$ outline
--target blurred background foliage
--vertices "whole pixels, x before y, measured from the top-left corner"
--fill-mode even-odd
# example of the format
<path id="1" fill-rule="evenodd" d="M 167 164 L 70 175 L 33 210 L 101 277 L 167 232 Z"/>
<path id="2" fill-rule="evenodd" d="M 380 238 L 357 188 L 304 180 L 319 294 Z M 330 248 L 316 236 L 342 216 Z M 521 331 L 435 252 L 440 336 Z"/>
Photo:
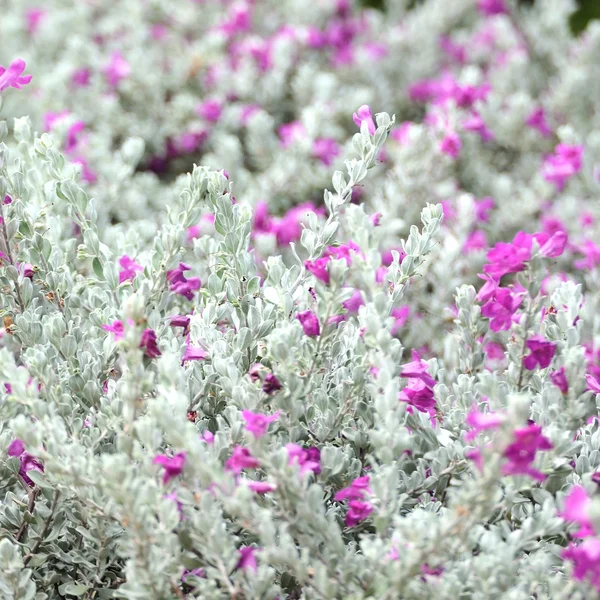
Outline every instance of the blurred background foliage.
<path id="1" fill-rule="evenodd" d="M 571 15 L 570 22 L 573 32 L 577 34 L 582 32 L 586 27 L 590 20 L 595 19 L 600 19 L 600 0 L 576 0 L 579 8 Z M 385 5 L 385 0 L 360 0 L 363 5 L 383 10 Z M 517 0 L 522 4 L 533 4 L 536 0 Z M 413 0 L 414 6 L 424 0 Z"/>

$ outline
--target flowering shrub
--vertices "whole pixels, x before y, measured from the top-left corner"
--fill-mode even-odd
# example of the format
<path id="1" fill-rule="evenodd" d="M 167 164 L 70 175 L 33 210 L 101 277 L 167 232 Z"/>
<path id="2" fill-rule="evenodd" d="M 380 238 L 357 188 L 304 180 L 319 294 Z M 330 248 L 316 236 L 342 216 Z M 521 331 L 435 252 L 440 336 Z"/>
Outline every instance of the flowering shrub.
<path id="1" fill-rule="evenodd" d="M 322 598 L 592 598 L 600 595 L 600 320 L 600 223 L 600 25 L 592 22 L 578 39 L 569 30 L 572 1 L 440 0 L 388 2 L 384 12 L 361 8 L 349 0 L 140 1 L 48 2 L 11 5 L 0 21 L 0 278 L 3 326 L 0 347 L 0 592 L 10 599 Z"/>

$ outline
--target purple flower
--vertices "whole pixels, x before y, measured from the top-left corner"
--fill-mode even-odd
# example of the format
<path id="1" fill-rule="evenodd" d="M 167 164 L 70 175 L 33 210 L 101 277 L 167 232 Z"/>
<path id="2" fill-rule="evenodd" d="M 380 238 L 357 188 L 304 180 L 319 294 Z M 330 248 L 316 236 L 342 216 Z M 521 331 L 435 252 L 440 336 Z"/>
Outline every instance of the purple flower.
<path id="1" fill-rule="evenodd" d="M 556 146 L 554 154 L 547 157 L 543 165 L 542 174 L 545 180 L 555 185 L 558 191 L 562 191 L 565 185 L 566 181 L 582 170 L 583 162 L 583 146 L 575 145 L 570 145 L 561 143 Z"/>
<path id="2" fill-rule="evenodd" d="M 525 122 L 527 126 L 537 130 L 543 137 L 550 137 L 553 133 L 546 119 L 545 111 L 541 106 L 532 112 L 528 117 Z"/>
<path id="3" fill-rule="evenodd" d="M 466 418 L 465 423 L 473 429 L 465 434 L 465 441 L 471 441 L 482 431 L 490 429 L 495 429 L 503 423 L 505 419 L 505 415 L 492 412 L 483 413 L 478 410 L 475 404 L 473 404 Z"/>
<path id="4" fill-rule="evenodd" d="M 35 458 L 26 452 L 25 451 L 25 447 L 23 441 L 19 439 L 16 439 L 11 442 L 7 451 L 8 456 L 15 457 L 20 457 L 20 464 L 19 473 L 28 486 L 33 487 L 35 484 L 27 474 L 30 470 L 36 470 L 40 472 L 44 471 L 43 465 Z"/>
<path id="5" fill-rule="evenodd" d="M 121 81 L 129 77 L 131 73 L 131 68 L 128 62 L 124 58 L 120 52 L 116 51 L 112 53 L 110 61 L 104 68 L 104 74 L 108 84 L 114 88 L 118 87 Z"/>
<path id="6" fill-rule="evenodd" d="M 119 273 L 119 283 L 123 283 L 125 281 L 131 280 L 135 278 L 138 272 L 142 272 L 143 267 L 127 255 L 124 255 L 120 258 L 119 263 L 121 267 L 121 271 Z"/>
<path id="7" fill-rule="evenodd" d="M 165 455 L 159 455 L 154 458 L 153 463 L 160 465 L 164 468 L 163 479 L 163 484 L 167 484 L 171 479 L 181 474 L 183 470 L 186 458 L 186 452 L 181 452 L 172 457 Z"/>
<path id="8" fill-rule="evenodd" d="M 367 105 L 362 105 L 353 115 L 353 119 L 356 125 L 361 128 L 363 122 L 367 123 L 368 130 L 370 135 L 374 135 L 376 131 L 376 126 L 372 114 L 370 107 Z"/>
<path id="9" fill-rule="evenodd" d="M 258 460 L 251 455 L 249 449 L 241 446 L 236 446 L 231 457 L 225 462 L 226 469 L 231 471 L 235 474 L 239 474 L 245 469 L 252 469 L 257 468 L 260 464 Z"/>
<path id="10" fill-rule="evenodd" d="M 590 538 L 585 540 L 579 545 L 573 543 L 566 548 L 562 553 L 563 558 L 574 562 L 573 577 L 579 581 L 589 580 L 590 584 L 600 591 L 600 539 L 596 538 Z"/>
<path id="11" fill-rule="evenodd" d="M 26 66 L 25 60 L 17 58 L 6 68 L 0 65 L 0 93 L 9 87 L 13 87 L 20 90 L 22 86 L 27 84 L 32 80 L 32 75 L 21 76 Z"/>
<path id="12" fill-rule="evenodd" d="M 186 330 L 190 323 L 190 315 L 175 315 L 170 318 L 170 323 L 169 323 L 171 327 L 181 327 Z"/>
<path id="13" fill-rule="evenodd" d="M 436 381 L 427 371 L 428 367 L 427 363 L 422 360 L 417 352 L 413 350 L 412 353 L 412 361 L 404 365 L 400 374 L 401 377 L 412 379 L 419 379 L 428 387 L 432 389 L 436 386 Z"/>
<path id="14" fill-rule="evenodd" d="M 491 16 L 509 13 L 504 0 L 478 0 L 478 8 L 481 13 L 486 16 Z"/>
<path id="15" fill-rule="evenodd" d="M 564 519 L 576 522 L 581 528 L 573 534 L 575 537 L 584 538 L 594 535 L 594 528 L 588 514 L 592 501 L 582 486 L 578 485 L 573 487 L 568 495 L 565 499 L 564 510 L 558 514 Z"/>
<path id="16" fill-rule="evenodd" d="M 421 379 L 410 379 L 408 385 L 402 389 L 399 395 L 399 400 L 412 406 L 421 412 L 427 413 L 431 416 L 435 416 L 435 398 L 432 389 L 425 384 Z"/>
<path id="17" fill-rule="evenodd" d="M 280 414 L 280 410 L 272 415 L 265 415 L 247 410 L 243 410 L 242 415 L 246 423 L 246 430 L 253 434 L 256 439 L 266 434 L 269 424 L 277 420 Z"/>
<path id="18" fill-rule="evenodd" d="M 352 296 L 347 300 L 342 303 L 342 307 L 350 313 L 358 313 L 359 308 L 365 304 L 362 294 L 359 289 L 355 289 Z"/>
<path id="19" fill-rule="evenodd" d="M 143 331 L 139 347 L 144 349 L 145 355 L 150 358 L 156 358 L 161 356 L 161 352 L 158 347 L 156 334 L 153 329 L 148 328 Z"/>
<path id="20" fill-rule="evenodd" d="M 262 389 L 265 393 L 269 395 L 281 389 L 282 385 L 278 379 L 275 375 L 271 373 L 267 373 L 263 381 Z"/>
<path id="21" fill-rule="evenodd" d="M 257 572 L 257 560 L 255 554 L 259 550 L 255 548 L 246 546 L 239 549 L 239 560 L 235 567 L 235 569 L 249 570 L 253 572 Z"/>
<path id="22" fill-rule="evenodd" d="M 569 387 L 565 372 L 565 367 L 561 367 L 561 368 L 555 371 L 550 374 L 550 379 L 553 384 L 560 389 L 563 394 L 567 394 Z"/>
<path id="23" fill-rule="evenodd" d="M 345 522 L 348 527 L 353 527 L 365 519 L 373 512 L 373 508 L 368 500 L 368 496 L 372 494 L 369 484 L 370 479 L 368 475 L 354 480 L 350 486 L 337 492 L 334 498 L 336 501 L 349 500 L 348 505 L 349 509 L 345 518 Z"/>
<path id="24" fill-rule="evenodd" d="M 328 285 L 330 281 L 330 276 L 328 271 L 327 266 L 330 260 L 330 256 L 323 256 L 313 261 L 309 260 L 305 261 L 304 265 L 306 269 L 312 273 L 316 278 L 322 281 Z"/>
<path id="25" fill-rule="evenodd" d="M 318 138 L 313 143 L 313 155 L 322 162 L 325 166 L 329 166 L 333 163 L 335 159 L 340 153 L 340 148 L 338 143 L 333 138 Z"/>
<path id="26" fill-rule="evenodd" d="M 523 301 L 521 294 L 515 294 L 508 288 L 496 288 L 491 297 L 482 307 L 481 314 L 490 319 L 490 329 L 495 332 L 502 330 L 507 330 L 511 327 L 513 316 Z"/>
<path id="27" fill-rule="evenodd" d="M 184 519 L 183 506 L 183 505 L 179 500 L 176 492 L 172 492 L 170 493 L 165 495 L 164 497 L 165 499 L 173 501 L 176 505 L 180 518 L 180 522 Z"/>
<path id="28" fill-rule="evenodd" d="M 456 132 L 451 131 L 446 133 L 446 134 L 440 143 L 440 150 L 445 154 L 455 159 L 459 156 L 462 147 L 462 143 L 460 137 Z"/>
<path id="29" fill-rule="evenodd" d="M 253 491 L 261 495 L 267 493 L 274 491 L 277 487 L 276 485 L 271 483 L 260 481 L 246 480 L 247 486 Z"/>
<path id="30" fill-rule="evenodd" d="M 553 447 L 550 441 L 542 433 L 542 428 L 534 423 L 532 423 L 524 427 L 514 431 L 514 441 L 505 449 L 504 454 L 508 461 L 503 468 L 503 473 L 507 475 L 517 475 L 521 474 L 530 476 L 539 481 L 543 481 L 546 477 L 545 475 L 531 466 L 538 450 L 547 450 Z"/>
<path id="31" fill-rule="evenodd" d="M 317 337 L 320 333 L 320 328 L 318 319 L 316 314 L 312 311 L 306 311 L 295 315 L 301 324 L 305 334 L 310 337 Z"/>
<path id="32" fill-rule="evenodd" d="M 186 347 L 182 359 L 182 365 L 189 361 L 200 360 L 204 360 L 208 357 L 208 353 L 201 347 L 191 346 L 187 340 L 186 342 Z"/>
<path id="33" fill-rule="evenodd" d="M 214 99 L 209 99 L 198 105 L 196 111 L 199 116 L 205 120 L 214 123 L 218 121 L 221 115 L 222 111 L 222 105 L 218 100 Z"/>
<path id="34" fill-rule="evenodd" d="M 318 448 L 314 447 L 304 449 L 296 444 L 289 443 L 285 446 L 288 453 L 288 465 L 292 465 L 296 464 L 300 466 L 300 471 L 301 475 L 309 471 L 318 474 L 321 472 L 320 457 L 320 452 Z"/>
<path id="35" fill-rule="evenodd" d="M 526 342 L 526 347 L 530 350 L 530 354 L 523 359 L 523 364 L 527 370 L 535 370 L 538 365 L 541 368 L 547 368 L 551 362 L 556 350 L 556 344 L 549 342 L 539 335 L 535 335 Z"/>
<path id="36" fill-rule="evenodd" d="M 102 324 L 102 328 L 106 331 L 113 333 L 115 338 L 117 341 L 123 338 L 124 334 L 124 326 L 122 320 L 116 320 L 111 324 Z"/>
<path id="37" fill-rule="evenodd" d="M 182 296 L 191 301 L 193 298 L 193 293 L 201 288 L 201 283 L 200 278 L 194 277 L 187 279 L 184 274 L 184 272 L 190 270 L 190 266 L 184 263 L 179 263 L 178 267 L 175 269 L 167 271 L 166 277 L 170 284 L 170 290 L 175 293 Z"/>

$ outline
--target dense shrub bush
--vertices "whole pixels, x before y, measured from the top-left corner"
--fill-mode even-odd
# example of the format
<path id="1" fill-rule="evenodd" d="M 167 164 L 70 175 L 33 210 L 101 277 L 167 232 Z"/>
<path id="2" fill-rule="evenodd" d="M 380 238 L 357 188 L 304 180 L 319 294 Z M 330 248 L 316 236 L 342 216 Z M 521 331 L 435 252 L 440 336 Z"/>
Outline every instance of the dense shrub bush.
<path id="1" fill-rule="evenodd" d="M 0 278 L 3 325 L 0 349 L 0 594 L 14 600 L 65 598 L 159 600 L 170 598 L 537 599 L 593 598 L 600 595 L 600 318 L 600 208 L 600 26 L 594 22 L 576 39 L 568 26 L 575 4 L 569 0 L 440 0 L 387 2 L 385 12 L 360 7 L 349 0 L 214 0 L 28 1 L 0 3 Z"/>

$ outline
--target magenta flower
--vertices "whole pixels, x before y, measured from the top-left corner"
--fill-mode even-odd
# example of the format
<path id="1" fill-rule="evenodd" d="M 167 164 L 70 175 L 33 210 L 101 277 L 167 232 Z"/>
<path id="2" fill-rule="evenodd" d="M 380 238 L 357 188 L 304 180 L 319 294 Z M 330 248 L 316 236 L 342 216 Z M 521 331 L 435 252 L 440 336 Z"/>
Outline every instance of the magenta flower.
<path id="1" fill-rule="evenodd" d="M 266 434 L 269 424 L 277 420 L 280 414 L 280 410 L 272 415 L 265 415 L 247 410 L 243 410 L 242 415 L 246 423 L 246 430 L 250 432 L 256 439 Z"/>
<path id="2" fill-rule="evenodd" d="M 183 470 L 186 458 L 186 452 L 181 452 L 172 457 L 165 455 L 159 455 L 154 458 L 153 463 L 160 465 L 164 468 L 163 479 L 163 484 L 167 484 L 171 479 L 181 474 Z"/>
<path id="3" fill-rule="evenodd" d="M 192 346 L 186 341 L 186 347 L 182 359 L 182 364 L 183 364 L 189 361 L 204 360 L 208 357 L 208 353 L 204 349 L 200 347 Z"/>
<path id="4" fill-rule="evenodd" d="M 590 538 L 585 540 L 579 545 L 573 544 L 569 545 L 562 553 L 563 558 L 574 563 L 573 577 L 579 581 L 588 580 L 600 593 L 600 539 L 596 538 Z"/>
<path id="5" fill-rule="evenodd" d="M 459 156 L 462 146 L 462 142 L 458 134 L 451 131 L 446 133 L 446 134 L 440 143 L 440 150 L 445 154 L 455 159 Z"/>
<path id="6" fill-rule="evenodd" d="M 591 521 L 588 514 L 591 504 L 591 499 L 587 494 L 585 489 L 579 485 L 572 488 L 568 496 L 565 497 L 564 510 L 558 514 L 565 520 L 576 522 L 581 528 L 573 534 L 576 537 L 583 538 L 593 536 L 595 532 Z"/>
<path id="7" fill-rule="evenodd" d="M 47 11 L 41 8 L 29 8 L 25 13 L 25 18 L 27 25 L 27 29 L 30 35 L 34 35 L 37 31 L 47 14 Z"/>
<path id="8" fill-rule="evenodd" d="M 330 256 L 323 256 L 313 261 L 307 260 L 304 264 L 306 269 L 314 275 L 318 279 L 322 281 L 326 284 L 329 284 L 330 280 L 330 276 L 328 271 L 327 266 L 330 260 Z"/>
<path id="9" fill-rule="evenodd" d="M 77 87 L 86 87 L 89 85 L 91 76 L 91 70 L 88 68 L 82 68 L 74 72 L 71 78 L 72 84 Z"/>
<path id="10" fill-rule="evenodd" d="M 156 334 L 153 329 L 148 328 L 143 331 L 139 347 L 144 349 L 145 355 L 150 358 L 156 358 L 161 356 L 161 352 L 157 344 L 157 339 Z"/>
<path id="11" fill-rule="evenodd" d="M 261 495 L 275 491 L 278 487 L 276 485 L 268 482 L 258 481 L 246 480 L 246 483 L 249 488 L 256 493 Z"/>
<path id="12" fill-rule="evenodd" d="M 586 374 L 586 376 L 587 390 L 592 391 L 597 394 L 600 394 L 600 383 L 594 376 L 590 374 Z"/>
<path id="13" fill-rule="evenodd" d="M 395 335 L 406 323 L 410 314 L 410 306 L 406 305 L 402 306 L 393 308 L 390 315 L 394 318 L 394 322 L 392 326 L 390 331 L 391 335 Z"/>
<path id="14" fill-rule="evenodd" d="M 239 553 L 240 557 L 235 569 L 249 570 L 253 572 L 257 572 L 257 560 L 255 555 L 258 550 L 256 548 L 247 546 L 239 549 Z"/>
<path id="15" fill-rule="evenodd" d="M 475 404 L 473 404 L 466 418 L 465 423 L 474 429 L 466 433 L 465 438 L 466 441 L 471 441 L 481 432 L 486 430 L 498 428 L 505 420 L 505 415 L 492 412 L 485 413 L 479 412 Z"/>
<path id="16" fill-rule="evenodd" d="M 300 121 L 292 121 L 292 122 L 281 125 L 278 130 L 280 141 L 283 148 L 287 148 L 295 142 L 306 136 L 306 132 L 304 127 Z"/>
<path id="17" fill-rule="evenodd" d="M 129 77 L 132 71 L 131 67 L 120 52 L 116 51 L 111 54 L 110 62 L 105 66 L 103 71 L 108 84 L 114 88 L 118 87 L 121 81 Z"/>
<path id="18" fill-rule="evenodd" d="M 319 448 L 313 447 L 305 449 L 296 444 L 289 443 L 285 446 L 288 453 L 288 465 L 299 464 L 301 476 L 309 471 L 311 471 L 316 474 L 321 473 L 320 456 Z"/>
<path id="19" fill-rule="evenodd" d="M 169 323 L 171 327 L 182 327 L 184 330 L 187 329 L 190 323 L 190 315 L 175 315 L 171 317 Z"/>
<path id="20" fill-rule="evenodd" d="M 492 331 L 496 332 L 510 329 L 513 317 L 522 302 L 522 296 L 519 294 L 515 294 L 508 288 L 497 288 L 492 298 L 487 301 L 482 307 L 481 314 L 490 319 L 490 327 Z"/>
<path id="21" fill-rule="evenodd" d="M 544 238 L 543 234 L 537 234 L 536 239 L 540 245 L 540 254 L 545 257 L 553 258 L 562 255 L 567 243 L 567 234 L 563 231 L 557 231 L 544 242 Z"/>
<path id="22" fill-rule="evenodd" d="M 547 157 L 543 164 L 542 173 L 545 180 L 555 185 L 558 191 L 562 191 L 567 181 L 573 176 L 582 170 L 583 162 L 583 146 L 563 144 L 561 143 L 556 146 L 554 154 Z"/>
<path id="23" fill-rule="evenodd" d="M 362 294 L 359 289 L 355 289 L 352 296 L 347 300 L 342 303 L 343 308 L 350 313 L 358 313 L 359 308 L 365 304 Z"/>
<path id="24" fill-rule="evenodd" d="M 267 373 L 263 381 L 262 389 L 265 393 L 269 395 L 281 389 L 282 385 L 276 376 L 272 373 Z"/>
<path id="25" fill-rule="evenodd" d="M 368 131 L 370 135 L 374 135 L 376 131 L 376 126 L 372 114 L 370 107 L 367 105 L 362 105 L 353 116 L 354 123 L 360 128 L 361 128 L 363 122 L 367 122 Z"/>
<path id="26" fill-rule="evenodd" d="M 35 485 L 28 475 L 27 473 L 32 470 L 36 470 L 40 472 L 44 471 L 43 465 L 35 458 L 26 452 L 25 449 L 24 442 L 18 438 L 13 440 L 9 446 L 7 452 L 8 456 L 20 458 L 20 463 L 19 474 L 30 488 Z"/>
<path id="27" fill-rule="evenodd" d="M 251 455 L 249 449 L 241 446 L 236 446 L 231 457 L 226 461 L 225 466 L 227 470 L 231 471 L 235 474 L 239 474 L 245 469 L 253 469 L 258 468 L 260 464 L 258 460 Z"/>
<path id="28" fill-rule="evenodd" d="M 348 510 L 345 518 L 345 522 L 348 527 L 353 527 L 366 519 L 373 512 L 373 508 L 368 499 L 368 496 L 373 493 L 369 486 L 369 475 L 354 480 L 350 486 L 337 492 L 334 498 L 337 501 L 348 500 Z"/>
<path id="29" fill-rule="evenodd" d="M 523 365 L 529 370 L 535 370 L 538 366 L 541 368 L 547 368 L 551 362 L 556 350 L 556 344 L 553 343 L 546 340 L 540 335 L 536 335 L 526 341 L 526 347 L 530 350 L 530 354 L 523 359 Z"/>
<path id="30" fill-rule="evenodd" d="M 509 273 L 514 273 L 522 271 L 526 268 L 526 263 L 531 257 L 531 251 L 533 236 L 520 232 L 515 237 L 512 243 L 507 243 L 501 242 L 488 251 L 486 258 L 490 262 L 483 267 L 484 272 L 499 281 L 502 276 Z"/>
<path id="31" fill-rule="evenodd" d="M 432 389 L 425 384 L 421 379 L 410 379 L 408 385 L 402 389 L 399 395 L 399 400 L 408 404 L 421 412 L 427 413 L 431 416 L 435 416 L 435 398 Z"/>
<path id="32" fill-rule="evenodd" d="M 313 143 L 313 156 L 320 160 L 325 166 L 331 166 L 336 158 L 340 153 L 340 148 L 338 143 L 333 138 L 318 138 Z"/>
<path id="33" fill-rule="evenodd" d="M 183 507 L 183 505 L 178 498 L 177 494 L 176 492 L 172 492 L 170 493 L 165 495 L 164 497 L 165 499 L 173 501 L 176 505 L 179 515 L 180 519 L 180 523 L 184 518 Z"/>
<path id="34" fill-rule="evenodd" d="M 400 374 L 401 377 L 412 379 L 419 379 L 428 387 L 432 389 L 436 384 L 436 380 L 427 372 L 428 366 L 426 362 L 422 360 L 417 352 L 413 349 L 412 354 L 412 361 L 403 365 Z"/>
<path id="35" fill-rule="evenodd" d="M 5 91 L 9 86 L 20 90 L 23 85 L 29 84 L 32 78 L 32 75 L 21 76 L 26 66 L 25 60 L 17 57 L 6 69 L 0 64 L 0 92 Z"/>
<path id="36" fill-rule="evenodd" d="M 296 317 L 300 322 L 305 334 L 310 337 L 317 337 L 320 333 L 320 327 L 318 319 L 316 314 L 312 311 L 306 311 L 297 314 Z"/>
<path id="37" fill-rule="evenodd" d="M 222 104 L 218 100 L 214 99 L 209 99 L 200 104 L 196 109 L 197 114 L 202 118 L 207 121 L 212 123 L 216 123 L 219 119 L 221 115 L 222 111 Z"/>
<path id="38" fill-rule="evenodd" d="M 478 134 L 483 142 L 487 142 L 493 140 L 495 136 L 492 131 L 488 128 L 480 114 L 477 111 L 473 111 L 469 117 L 461 122 L 464 130 L 473 132 Z"/>
<path id="39" fill-rule="evenodd" d="M 553 133 L 547 121 L 544 109 L 541 107 L 537 107 L 528 117 L 525 122 L 527 126 L 537 130 L 543 137 L 550 137 Z"/>
<path id="40" fill-rule="evenodd" d="M 102 324 L 102 328 L 106 331 L 113 333 L 116 341 L 122 339 L 124 335 L 124 326 L 122 320 L 116 320 L 111 324 Z"/>
<path id="41" fill-rule="evenodd" d="M 120 258 L 119 263 L 121 267 L 121 271 L 119 273 L 119 283 L 124 283 L 122 282 L 132 280 L 136 277 L 137 273 L 143 271 L 143 267 L 132 259 L 127 255 L 124 255 Z"/>
<path id="42" fill-rule="evenodd" d="M 514 441 L 505 449 L 504 454 L 508 461 L 503 468 L 504 475 L 526 475 L 530 476 L 538 481 L 543 481 L 546 477 L 545 475 L 531 466 L 538 450 L 548 450 L 553 447 L 550 441 L 542 433 L 542 428 L 534 423 L 532 423 L 524 427 L 514 431 Z"/>
<path id="43" fill-rule="evenodd" d="M 188 279 L 184 276 L 185 271 L 191 270 L 190 266 L 184 263 L 179 263 L 177 268 L 167 271 L 166 276 L 167 280 L 170 284 L 170 290 L 175 293 L 182 296 L 191 301 L 193 298 L 193 293 L 201 288 L 201 283 L 200 278 L 194 277 Z"/>
<path id="44" fill-rule="evenodd" d="M 565 372 L 565 367 L 561 367 L 561 368 L 555 371 L 550 374 L 550 381 L 557 387 L 558 387 L 563 394 L 567 394 L 569 387 Z"/>
<path id="45" fill-rule="evenodd" d="M 491 16 L 503 14 L 508 14 L 508 9 L 505 3 L 505 0 L 478 0 L 478 8 L 479 12 L 486 16 Z"/>

